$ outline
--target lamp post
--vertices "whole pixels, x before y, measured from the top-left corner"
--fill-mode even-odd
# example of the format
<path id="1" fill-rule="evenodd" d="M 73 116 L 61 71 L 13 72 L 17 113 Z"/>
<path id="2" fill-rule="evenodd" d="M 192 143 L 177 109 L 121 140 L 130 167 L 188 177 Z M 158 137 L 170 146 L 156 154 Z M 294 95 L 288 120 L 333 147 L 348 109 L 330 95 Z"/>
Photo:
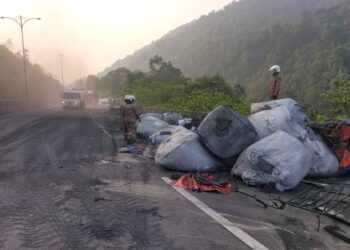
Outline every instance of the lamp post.
<path id="1" fill-rule="evenodd" d="M 20 26 L 21 30 L 22 45 L 23 61 L 24 74 L 25 86 L 25 99 L 28 103 L 28 85 L 27 80 L 26 63 L 26 57 L 24 44 L 24 40 L 23 29 L 25 24 L 31 20 L 41 20 L 41 18 L 26 18 L 22 16 L 16 17 L 17 18 L 7 17 L 1 16 L 0 18 L 3 19 L 10 19 L 14 21 Z"/>
<path id="2" fill-rule="evenodd" d="M 62 57 L 63 59 L 63 54 L 59 54 L 60 58 L 61 68 L 61 79 L 62 89 L 64 92 L 64 85 L 63 70 L 63 61 Z"/>

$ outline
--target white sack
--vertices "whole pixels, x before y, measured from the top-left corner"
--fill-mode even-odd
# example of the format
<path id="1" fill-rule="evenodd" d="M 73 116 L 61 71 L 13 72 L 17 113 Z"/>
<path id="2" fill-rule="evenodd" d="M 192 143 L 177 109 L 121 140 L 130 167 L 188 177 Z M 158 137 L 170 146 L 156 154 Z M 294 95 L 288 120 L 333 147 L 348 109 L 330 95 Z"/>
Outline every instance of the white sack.
<path id="1" fill-rule="evenodd" d="M 311 168 L 308 174 L 308 176 L 313 177 L 328 177 L 334 175 L 338 170 L 338 168 L 339 164 L 337 159 L 334 154 L 333 154 L 325 143 L 317 140 L 309 140 L 309 139 L 304 142 L 304 145 L 308 148 L 311 153 Z"/>
<path id="2" fill-rule="evenodd" d="M 283 131 L 277 131 L 271 135 L 255 143 L 249 147 L 242 153 L 231 171 L 232 175 L 240 176 L 246 184 L 256 186 L 256 185 L 275 184 L 277 190 L 282 191 L 295 188 L 310 171 L 311 163 L 311 158 L 309 150 L 304 145 L 301 141 L 289 134 Z"/>
<path id="3" fill-rule="evenodd" d="M 153 134 L 159 129 L 165 126 L 169 125 L 169 124 L 165 122 L 150 114 L 145 114 L 141 117 L 141 121 L 137 124 L 137 133 L 141 135 L 143 136 L 141 137 L 148 138 Z"/>
<path id="4" fill-rule="evenodd" d="M 209 150 L 218 157 L 222 159 L 232 158 L 237 156 L 246 148 L 259 139 L 253 126 L 247 118 L 225 106 L 221 105 L 209 113 L 201 123 L 199 126 L 197 131 L 201 139 Z"/>
<path id="5" fill-rule="evenodd" d="M 166 122 L 171 125 L 179 125 L 179 120 L 181 120 L 185 118 L 183 114 L 176 112 L 167 112 L 162 114 L 163 118 L 162 120 Z"/>
<path id="6" fill-rule="evenodd" d="M 284 131 L 300 139 L 301 140 L 305 140 L 308 136 L 308 131 L 302 126 L 295 121 L 292 117 L 288 109 L 284 106 L 280 106 L 269 110 L 265 110 L 249 116 L 248 119 L 253 125 L 258 134 L 260 139 L 264 138 L 279 130 Z"/>
<path id="7" fill-rule="evenodd" d="M 170 137 L 171 135 L 180 130 L 187 130 L 187 129 L 181 126 L 169 125 L 164 127 L 163 127 L 158 130 L 153 134 L 149 137 L 149 142 L 154 145 L 158 146 L 160 144 L 166 139 Z"/>
<path id="8" fill-rule="evenodd" d="M 163 141 L 159 146 L 156 153 L 155 160 L 156 164 L 160 165 L 173 170 L 182 171 L 213 171 L 219 168 L 223 167 L 223 163 L 216 159 L 204 146 L 199 140 L 198 135 L 188 130 L 179 130 L 172 135 L 168 138 Z"/>
<path id="9" fill-rule="evenodd" d="M 277 107 L 284 106 L 288 109 L 293 118 L 294 119 L 301 125 L 303 125 L 309 122 L 309 120 L 306 115 L 303 111 L 302 109 L 296 101 L 290 98 L 284 98 L 286 99 L 273 100 L 265 102 L 257 103 L 252 103 L 251 106 L 251 114 L 254 114 L 265 110 L 269 110 Z"/>

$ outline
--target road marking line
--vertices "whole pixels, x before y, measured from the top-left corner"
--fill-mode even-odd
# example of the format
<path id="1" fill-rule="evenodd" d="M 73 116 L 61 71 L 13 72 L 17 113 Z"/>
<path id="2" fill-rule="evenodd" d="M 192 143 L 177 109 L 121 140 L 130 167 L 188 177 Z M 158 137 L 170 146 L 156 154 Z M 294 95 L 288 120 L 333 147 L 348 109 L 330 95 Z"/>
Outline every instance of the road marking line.
<path id="1" fill-rule="evenodd" d="M 113 136 L 102 126 L 93 118 L 91 118 L 94 124 L 104 132 L 102 133 L 105 133 L 108 137 L 113 138 Z"/>
<path id="2" fill-rule="evenodd" d="M 243 231 L 221 215 L 216 212 L 187 191 L 179 187 L 173 186 L 172 187 L 188 200 L 216 221 L 230 232 L 248 246 L 252 249 L 261 250 L 268 250 L 268 248 Z M 161 177 L 162 180 L 168 184 L 169 184 L 173 181 L 168 178 L 169 177 Z"/>

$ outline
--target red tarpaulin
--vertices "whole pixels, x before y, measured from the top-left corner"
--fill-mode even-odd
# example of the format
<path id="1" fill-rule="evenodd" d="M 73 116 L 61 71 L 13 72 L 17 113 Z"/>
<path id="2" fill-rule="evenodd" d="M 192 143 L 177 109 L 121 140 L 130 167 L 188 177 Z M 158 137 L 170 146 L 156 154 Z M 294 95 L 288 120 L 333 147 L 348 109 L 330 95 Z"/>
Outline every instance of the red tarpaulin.
<path id="1" fill-rule="evenodd" d="M 321 134 L 327 143 L 329 147 L 330 147 L 337 157 L 339 164 L 339 170 L 342 170 L 346 168 L 350 167 L 350 120 L 333 120 L 325 123 L 325 126 L 317 126 L 313 128 Z"/>
<path id="2" fill-rule="evenodd" d="M 350 143 L 350 124 L 347 124 L 343 123 L 345 124 L 340 124 L 333 128 L 331 132 L 331 137 L 336 138 L 344 144 L 341 148 L 342 149 L 335 150 L 339 163 L 339 168 L 342 169 L 349 167 L 350 167 L 350 153 L 349 149 Z"/>
<path id="3" fill-rule="evenodd" d="M 192 174 L 188 174 L 181 176 L 178 180 L 171 183 L 169 185 L 181 187 L 187 189 L 193 190 L 208 191 L 216 191 L 223 194 L 228 194 L 231 192 L 232 186 L 230 181 L 225 182 L 223 185 L 210 184 L 211 182 L 214 178 L 215 177 L 211 175 L 206 173 L 202 173 L 194 175 Z M 205 182 L 205 184 L 202 183 Z"/>
<path id="4" fill-rule="evenodd" d="M 346 151 L 336 151 L 336 155 L 338 159 L 339 163 L 339 165 L 340 169 L 344 169 L 345 168 L 350 167 L 350 151 L 348 150 L 344 150 Z"/>
<path id="5" fill-rule="evenodd" d="M 330 135 L 331 137 L 339 139 L 341 141 L 345 142 L 350 140 L 350 124 L 340 124 L 333 128 Z"/>

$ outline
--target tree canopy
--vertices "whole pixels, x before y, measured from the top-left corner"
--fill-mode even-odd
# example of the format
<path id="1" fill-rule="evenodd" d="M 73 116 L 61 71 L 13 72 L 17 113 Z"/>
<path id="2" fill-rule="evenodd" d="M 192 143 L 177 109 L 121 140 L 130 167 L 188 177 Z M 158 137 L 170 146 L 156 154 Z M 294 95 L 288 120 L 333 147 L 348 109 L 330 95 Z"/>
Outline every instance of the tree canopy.
<path id="1" fill-rule="evenodd" d="M 124 68 L 116 69 L 100 79 L 93 76 L 89 76 L 86 81 L 86 87 L 97 92 L 114 98 L 121 97 L 126 94 L 132 94 L 136 96 L 137 104 L 150 107 L 164 108 L 187 111 L 210 111 L 220 104 L 224 104 L 244 114 L 249 114 L 249 106 L 242 102 L 245 95 L 245 91 L 243 86 L 237 85 L 233 89 L 220 75 L 208 76 L 203 76 L 192 80 L 184 76 L 181 70 L 177 68 L 170 62 L 165 62 L 161 56 L 156 55 L 149 59 L 149 71 L 145 72 L 137 71 L 131 71 Z"/>
<path id="2" fill-rule="evenodd" d="M 327 91 L 321 95 L 323 97 L 331 104 L 332 110 L 335 116 L 341 116 L 350 117 L 350 82 L 349 77 L 347 77 L 344 73 L 340 71 L 337 76 L 336 78 L 331 81 L 331 89 Z"/>
<path id="3" fill-rule="evenodd" d="M 350 74 L 350 21 L 349 17 L 350 0 L 246 0 L 237 2 L 233 2 L 222 10 L 208 14 L 186 25 L 181 26 L 153 43 L 137 51 L 132 55 L 116 62 L 110 69 L 124 67 L 134 70 L 138 69 L 145 71 L 149 65 L 149 59 L 156 55 L 162 55 L 153 62 L 153 66 L 158 70 L 157 60 L 165 58 L 181 69 L 184 75 L 195 79 L 205 75 L 210 76 L 221 75 L 232 88 L 238 90 L 235 86 L 245 86 L 244 100 L 248 103 L 268 100 L 267 88 L 271 80 L 271 76 L 268 70 L 271 65 L 277 64 L 281 66 L 283 80 L 280 97 L 289 97 L 294 98 L 310 113 L 320 112 L 329 115 L 333 114 L 330 102 L 324 98 L 320 98 L 321 94 L 333 88 L 331 82 L 337 75 L 339 70 L 346 74 Z"/>
<path id="4" fill-rule="evenodd" d="M 23 67 L 23 56 L 19 53 L 14 54 L 7 46 L 11 45 L 11 40 L 8 40 L 7 45 L 0 45 L 0 100 L 24 100 L 25 96 L 25 91 Z M 38 64 L 33 64 L 28 61 L 26 63 L 27 68 L 28 90 L 28 96 L 30 100 L 39 100 L 43 103 L 50 103 L 54 102 L 58 103 L 59 99 L 59 94 L 62 89 L 58 81 L 50 75 L 46 74 L 42 68 Z"/>

